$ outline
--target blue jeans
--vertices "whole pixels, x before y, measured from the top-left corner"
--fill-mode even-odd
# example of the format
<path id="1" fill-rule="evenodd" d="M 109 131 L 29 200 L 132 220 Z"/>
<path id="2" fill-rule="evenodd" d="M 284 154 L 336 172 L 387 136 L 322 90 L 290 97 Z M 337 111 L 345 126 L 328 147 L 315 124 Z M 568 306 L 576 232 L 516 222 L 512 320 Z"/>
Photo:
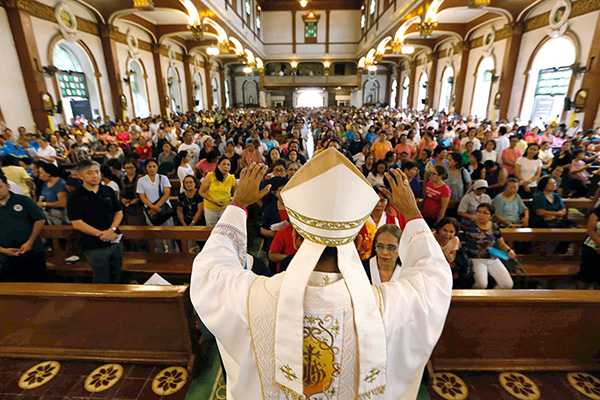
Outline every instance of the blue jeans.
<path id="1" fill-rule="evenodd" d="M 93 273 L 93 283 L 120 283 L 123 257 L 123 250 L 121 242 L 109 246 L 91 250 L 83 251 L 86 257 L 91 266 Z"/>

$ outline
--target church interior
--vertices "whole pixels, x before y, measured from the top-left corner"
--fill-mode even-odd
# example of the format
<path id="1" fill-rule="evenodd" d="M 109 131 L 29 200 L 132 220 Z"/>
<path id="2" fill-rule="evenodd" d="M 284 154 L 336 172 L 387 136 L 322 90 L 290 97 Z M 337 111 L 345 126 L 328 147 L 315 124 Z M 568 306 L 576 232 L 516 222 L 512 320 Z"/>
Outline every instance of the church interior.
<path id="1" fill-rule="evenodd" d="M 460 285 L 456 247 L 450 260 L 455 284 L 446 323 L 423 374 L 417 400 L 600 400 L 600 39 L 600 0 L 0 0 L 0 158 L 5 181 L 0 183 L 0 296 L 0 399 L 218 400 L 227 398 L 227 378 L 215 340 L 191 305 L 189 284 L 194 262 L 228 203 L 241 170 L 256 162 L 268 165 L 270 198 L 248 207 L 248 270 L 268 276 L 279 274 L 303 238 L 288 223 L 279 191 L 298 169 L 329 147 L 338 148 L 376 189 L 386 184 L 383 173 L 395 169 L 410 171 L 411 188 L 445 255 L 447 244 L 456 242 L 471 259 L 471 227 L 478 228 L 482 192 L 487 198 L 498 253 L 505 275 L 496 275 L 464 256 L 471 283 Z M 123 237 L 121 278 L 109 283 L 98 280 L 79 228 L 71 222 L 71 195 L 87 184 L 78 166 L 82 160 L 97 160 L 103 185 L 112 187 L 125 217 L 116 231 Z M 14 238 L 20 204 L 9 210 L 16 185 L 44 215 L 45 225 L 37 232 L 44 279 L 9 277 Z M 404 230 L 407 221 L 388 202 L 372 213 L 356 241 L 361 260 L 378 259 L 377 229 L 392 223 Z M 158 168 L 159 198 L 172 206 L 165 222 L 152 223 L 150 192 L 140 183 L 154 162 Z M 519 200 L 518 219 L 512 222 L 507 197 Z M 217 199 L 215 185 L 227 185 L 229 193 Z M 449 194 L 436 197 L 431 190 L 447 186 Z M 455 231 L 450 243 L 441 232 L 449 226 Z M 288 224 L 289 237 L 276 236 Z M 231 165 L 222 178 L 221 163 Z M 305 396 L 306 400 L 339 398 Z M 65 189 L 56 195 L 56 182 Z"/>

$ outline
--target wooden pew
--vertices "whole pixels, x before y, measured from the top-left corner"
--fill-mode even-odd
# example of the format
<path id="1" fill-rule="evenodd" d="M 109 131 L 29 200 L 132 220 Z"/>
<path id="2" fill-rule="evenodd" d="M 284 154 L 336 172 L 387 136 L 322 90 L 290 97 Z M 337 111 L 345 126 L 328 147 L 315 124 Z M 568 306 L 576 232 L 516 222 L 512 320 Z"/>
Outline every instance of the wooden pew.
<path id="1" fill-rule="evenodd" d="M 195 254 L 190 254 L 188 241 L 206 241 L 212 232 L 212 227 L 189 227 L 175 226 L 169 227 L 161 226 L 157 227 L 147 226 L 120 226 L 124 239 L 147 241 L 149 252 L 124 252 L 123 261 L 123 271 L 129 272 L 156 273 L 167 275 L 190 275 Z M 47 258 L 47 269 L 67 272 L 76 275 L 86 275 L 91 274 L 91 268 L 84 257 L 75 264 L 66 264 L 64 260 L 68 255 L 59 244 L 59 239 L 68 239 L 78 242 L 81 233 L 70 226 L 45 226 L 42 232 L 42 237 L 49 239 L 53 242 L 54 253 Z M 181 253 L 156 253 L 154 239 L 169 239 L 181 241 Z"/>
<path id="2" fill-rule="evenodd" d="M 0 283 L 0 337 L 4 338 L 0 346 L 0 358 L 6 357 L 45 360 L 87 360 L 91 361 L 164 364 L 186 366 L 191 371 L 198 340 L 187 286 L 115 285 L 40 283 Z"/>
<path id="3" fill-rule="evenodd" d="M 490 370 L 554 370 L 567 371 L 600 369 L 600 291 L 552 290 L 454 290 L 449 313 L 441 336 L 430 359 L 432 368 L 437 371 L 471 370 L 475 371 Z"/>
<path id="4" fill-rule="evenodd" d="M 588 198 L 567 198 L 562 200 L 568 213 L 570 209 L 581 209 L 586 210 L 586 217 L 592 209 L 593 205 L 592 199 Z M 455 199 L 450 201 L 447 210 L 457 210 L 460 203 L 460 200 Z M 523 202 L 529 207 L 531 207 L 532 199 L 524 199 Z"/>
<path id="5" fill-rule="evenodd" d="M 536 253 L 535 254 L 519 255 L 521 262 L 521 267 L 531 278 L 547 280 L 557 279 L 574 276 L 579 271 L 580 259 L 578 256 L 568 256 L 553 254 Z M 513 229 L 506 228 L 502 230 L 503 236 L 508 245 L 514 248 L 514 242 L 574 242 L 581 243 L 587 235 L 586 230 L 582 228 L 572 229 L 519 228 Z"/>

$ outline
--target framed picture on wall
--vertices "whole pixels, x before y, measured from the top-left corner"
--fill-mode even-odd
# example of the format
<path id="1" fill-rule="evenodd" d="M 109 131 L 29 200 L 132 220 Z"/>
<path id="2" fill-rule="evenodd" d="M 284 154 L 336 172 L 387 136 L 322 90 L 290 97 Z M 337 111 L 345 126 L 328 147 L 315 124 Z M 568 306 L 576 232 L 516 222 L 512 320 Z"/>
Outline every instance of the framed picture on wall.
<path id="1" fill-rule="evenodd" d="M 549 18 L 549 25 L 551 29 L 557 30 L 563 27 L 567 22 L 571 13 L 571 2 L 568 0 L 560 0 L 556 2 L 556 3 L 550 13 Z"/>
<path id="2" fill-rule="evenodd" d="M 123 109 L 127 109 L 127 99 L 125 95 L 123 93 L 120 97 L 121 105 Z"/>
<path id="3" fill-rule="evenodd" d="M 44 91 L 41 95 L 41 99 L 44 112 L 45 111 L 51 113 L 53 113 L 55 107 L 53 99 L 50 93 Z"/>
<path id="4" fill-rule="evenodd" d="M 572 106 L 577 109 L 581 109 L 585 107 L 587 103 L 588 93 L 588 89 L 581 89 L 577 91 L 577 92 L 572 103 Z"/>
<path id="5" fill-rule="evenodd" d="M 494 106 L 497 108 L 499 108 L 501 103 L 502 98 L 502 94 L 503 93 L 499 92 L 495 95 L 494 102 Z"/>

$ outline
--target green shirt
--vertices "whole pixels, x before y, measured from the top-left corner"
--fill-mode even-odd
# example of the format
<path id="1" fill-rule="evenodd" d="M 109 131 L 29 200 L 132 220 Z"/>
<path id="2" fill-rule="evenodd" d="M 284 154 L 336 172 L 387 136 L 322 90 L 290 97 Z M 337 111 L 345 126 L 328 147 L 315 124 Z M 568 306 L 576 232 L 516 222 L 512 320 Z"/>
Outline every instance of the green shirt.
<path id="1" fill-rule="evenodd" d="M 40 207 L 29 197 L 22 195 L 11 193 L 6 205 L 0 204 L 0 221 L 2 221 L 2 229 L 0 229 L 0 246 L 4 248 L 20 248 L 29 238 L 32 232 L 34 223 L 40 220 L 45 220 L 45 217 Z M 39 252 L 44 252 L 44 247 L 40 237 L 38 236 L 33 244 L 32 251 Z M 5 262 L 7 256 L 0 253 L 0 262 Z"/>

